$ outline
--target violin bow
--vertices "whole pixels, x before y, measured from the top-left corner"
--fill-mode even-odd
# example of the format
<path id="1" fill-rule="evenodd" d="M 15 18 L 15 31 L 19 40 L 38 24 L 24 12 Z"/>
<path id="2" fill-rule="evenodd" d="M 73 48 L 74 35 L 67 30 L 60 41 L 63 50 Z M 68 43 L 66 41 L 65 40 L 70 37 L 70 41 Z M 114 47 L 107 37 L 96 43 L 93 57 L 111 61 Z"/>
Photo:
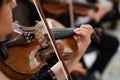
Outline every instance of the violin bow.
<path id="1" fill-rule="evenodd" d="M 59 62 L 61 63 L 61 67 L 67 80 L 72 80 L 72 78 L 67 68 L 67 67 L 64 62 L 62 56 L 63 55 L 59 53 L 61 52 L 59 52 L 55 42 L 55 40 L 52 35 L 52 32 L 51 32 L 46 19 L 43 12 L 41 7 L 40 2 L 39 0 L 33 0 L 35 6 L 42 21 L 48 34 L 48 36 L 52 45 L 53 48 L 57 57 Z M 68 76 L 68 77 L 67 78 L 67 76 Z"/>

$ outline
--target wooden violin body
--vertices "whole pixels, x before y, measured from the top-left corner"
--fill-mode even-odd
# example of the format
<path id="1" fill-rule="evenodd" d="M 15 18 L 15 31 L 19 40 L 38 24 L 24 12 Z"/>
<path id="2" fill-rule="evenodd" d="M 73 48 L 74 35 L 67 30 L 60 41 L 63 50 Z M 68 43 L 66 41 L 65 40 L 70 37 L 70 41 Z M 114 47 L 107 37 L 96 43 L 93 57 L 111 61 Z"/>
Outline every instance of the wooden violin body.
<path id="1" fill-rule="evenodd" d="M 24 31 L 22 30 L 23 32 L 28 33 L 26 32 L 32 31 L 32 40 L 30 42 L 29 40 L 31 39 L 26 40 L 26 38 L 31 37 L 31 36 L 23 37 L 19 32 L 19 30 L 15 30 L 18 32 L 13 32 L 12 35 L 11 39 L 6 43 L 4 44 L 7 46 L 9 54 L 8 53 L 8 58 L 5 60 L 0 60 L 0 70 L 11 79 L 14 80 L 24 80 L 29 78 L 35 75 L 43 66 L 47 64 L 46 62 L 46 58 L 47 59 L 54 55 L 54 51 L 50 43 L 48 38 L 44 32 L 45 32 L 43 25 L 39 25 L 39 27 L 33 27 L 33 29 L 27 30 L 30 28 L 24 28 Z M 73 35 L 69 36 L 65 36 L 67 37 L 63 39 L 59 39 L 57 38 L 56 42 L 57 46 L 60 51 L 60 52 L 63 56 L 64 60 L 67 60 L 74 56 L 78 49 L 78 47 L 74 39 L 73 40 Z M 60 30 L 64 30 L 64 26 L 59 23 L 51 19 L 48 19 L 48 24 L 49 22 L 54 26 L 50 28 L 56 28 L 55 30 L 52 30 L 56 32 L 56 29 L 58 30 L 58 28 L 60 32 L 63 32 Z M 35 35 L 33 35 L 34 32 Z M 57 34 L 61 34 L 59 33 L 57 33 Z M 15 45 L 13 44 L 14 42 L 15 44 Z M 56 35 L 55 33 L 54 35 Z M 62 35 L 64 35 L 63 33 Z M 61 38 L 60 36 L 59 38 Z M 62 28 L 59 28 L 60 27 Z"/>
<path id="2" fill-rule="evenodd" d="M 44 12 L 45 12 L 48 17 L 52 17 L 51 16 L 55 18 L 64 14 L 68 12 L 69 12 L 69 4 L 63 1 L 64 2 L 60 2 L 59 0 L 58 1 L 54 0 L 44 0 L 46 1 L 42 1 L 41 4 L 42 7 Z M 88 3 L 84 3 L 79 1 L 75 1 L 73 0 L 73 10 L 75 14 L 75 15 L 84 16 L 86 15 L 88 10 L 91 9 L 97 10 L 96 6 L 94 4 Z"/>

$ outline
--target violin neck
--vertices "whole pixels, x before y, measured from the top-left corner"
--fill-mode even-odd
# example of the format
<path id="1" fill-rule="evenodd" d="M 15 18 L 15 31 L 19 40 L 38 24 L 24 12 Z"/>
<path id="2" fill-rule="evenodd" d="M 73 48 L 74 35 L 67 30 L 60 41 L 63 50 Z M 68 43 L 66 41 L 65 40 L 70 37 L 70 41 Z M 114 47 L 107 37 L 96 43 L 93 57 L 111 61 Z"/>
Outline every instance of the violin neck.
<path id="1" fill-rule="evenodd" d="M 59 39 L 70 37 L 71 37 L 75 34 L 73 30 L 75 29 L 73 28 L 55 28 L 57 29 L 53 28 L 55 29 L 51 29 L 51 31 L 53 35 L 56 40 Z"/>

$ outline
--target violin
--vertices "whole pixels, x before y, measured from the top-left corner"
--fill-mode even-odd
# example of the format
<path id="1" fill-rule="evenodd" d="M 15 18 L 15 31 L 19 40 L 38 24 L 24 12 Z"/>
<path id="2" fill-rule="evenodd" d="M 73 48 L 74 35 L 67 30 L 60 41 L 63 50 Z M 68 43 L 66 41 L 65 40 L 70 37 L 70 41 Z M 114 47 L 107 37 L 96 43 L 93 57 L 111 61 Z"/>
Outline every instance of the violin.
<path id="1" fill-rule="evenodd" d="M 5 42 L 5 46 L 7 47 L 9 53 L 7 59 L 5 60 L 0 60 L 0 69 L 11 79 L 20 80 L 27 79 L 38 73 L 37 72 L 43 67 L 43 66 L 47 64 L 46 61 L 48 59 L 55 56 L 54 51 L 44 29 L 44 27 L 40 20 L 34 27 L 24 27 L 24 26 L 17 23 L 15 23 L 15 29 L 13 33 L 12 33 L 9 41 Z M 73 37 L 75 35 L 73 31 L 75 29 L 73 28 L 64 28 L 64 26 L 58 22 L 53 19 L 47 19 L 48 22 L 51 28 L 52 33 L 54 37 L 58 48 L 60 52 L 61 53 L 64 60 L 68 60 L 75 56 L 77 51 L 78 51 L 78 46 L 76 42 Z"/>
<path id="2" fill-rule="evenodd" d="M 55 17 L 61 16 L 61 15 L 66 13 L 69 12 L 69 4 L 63 1 L 63 2 L 59 0 L 43 0 L 41 3 L 41 5 L 43 9 L 43 10 L 49 18 L 49 16 L 52 17 L 50 16 L 57 18 Z M 86 2 L 85 4 L 85 2 L 75 1 L 73 0 L 72 2 L 73 6 L 73 10 L 75 14 L 75 15 L 80 16 L 84 16 L 88 13 L 85 13 L 90 9 L 92 9 L 96 11 L 97 9 L 97 8 L 94 4 Z"/>
<path id="3" fill-rule="evenodd" d="M 7 48 L 9 53 L 7 59 L 5 60 L 0 60 L 0 69 L 8 76 L 12 79 L 22 80 L 31 77 L 37 73 L 43 66 L 47 64 L 46 61 L 46 59 L 50 58 L 50 56 L 54 56 L 54 51 L 48 39 L 44 30 L 44 28 L 42 24 L 39 28 L 37 26 L 37 29 L 26 30 L 19 29 L 12 33 L 12 35 L 9 41 L 5 43 L 5 44 Z M 77 51 L 78 47 L 75 41 L 72 37 L 73 33 L 73 31 L 71 28 L 70 30 L 68 29 L 64 30 L 62 26 L 63 25 L 61 25 L 57 23 L 53 20 L 48 20 L 53 22 L 51 23 L 55 25 L 53 26 L 58 26 L 62 28 L 60 28 L 52 29 L 53 34 L 56 40 L 56 43 L 60 52 L 61 53 L 62 53 L 64 60 L 67 60 L 74 56 L 76 54 L 72 54 L 75 53 Z M 67 34 L 64 33 L 67 31 Z M 19 24 L 15 25 L 18 26 L 18 25 Z M 22 34 L 19 33 L 21 33 L 22 31 Z M 21 32 L 19 31 L 21 30 Z M 69 32 L 70 31 L 72 32 Z"/>

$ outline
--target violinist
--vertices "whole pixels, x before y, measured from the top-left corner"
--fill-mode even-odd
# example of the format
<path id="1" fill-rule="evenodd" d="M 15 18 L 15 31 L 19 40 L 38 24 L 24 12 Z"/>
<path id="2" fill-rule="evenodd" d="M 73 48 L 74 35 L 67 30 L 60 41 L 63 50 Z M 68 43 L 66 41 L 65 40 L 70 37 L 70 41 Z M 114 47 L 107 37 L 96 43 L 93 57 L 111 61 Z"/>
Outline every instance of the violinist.
<path id="1" fill-rule="evenodd" d="M 65 60 L 65 64 L 66 64 L 69 71 L 70 73 L 72 69 L 75 64 L 78 63 L 78 62 L 82 55 L 86 50 L 91 41 L 91 38 L 90 37 L 94 30 L 93 30 L 92 26 L 88 25 L 81 25 L 81 27 L 74 30 L 74 31 L 76 35 L 75 34 L 74 38 L 76 41 L 79 47 L 78 55 L 77 53 L 76 56 L 72 57 L 70 60 L 66 61 Z M 12 11 L 16 6 L 16 1 L 14 0 L 0 0 L 0 29 L 1 27 L 0 32 L 0 43 L 1 43 L 5 44 L 3 42 L 6 36 L 7 35 L 13 32 L 15 24 L 14 26 L 12 16 Z M 37 75 L 32 78 L 31 80 L 65 80 L 65 75 L 63 73 L 63 71 L 62 71 L 60 62 L 58 62 L 50 68 L 49 71 L 47 69 L 44 73 L 40 74 Z M 0 71 L 1 69 L 0 74 L 0 79 L 3 80 L 12 80 L 6 75 L 8 74 L 3 74 L 1 68 Z M 3 56 L 0 56 L 0 60 L 2 57 Z M 1 52 L 0 54 L 2 54 Z M 17 52 L 16 53 L 17 55 Z"/>
<path id="2" fill-rule="evenodd" d="M 92 43 L 90 45 L 90 49 L 91 47 L 98 50 L 99 51 L 99 55 L 97 55 L 97 60 L 96 58 L 95 62 L 90 69 L 86 70 L 84 68 L 84 74 L 83 72 L 84 76 L 87 72 L 87 75 L 83 77 L 85 78 L 82 80 L 87 80 L 89 76 L 90 78 L 92 74 L 93 75 L 95 71 L 101 72 L 99 73 L 102 74 L 105 68 L 111 59 L 112 57 L 115 53 L 118 47 L 119 43 L 118 39 L 116 37 L 109 35 L 105 33 L 104 34 L 104 29 L 103 32 L 103 33 L 100 38 L 101 38 L 101 42 L 100 43 L 96 43 L 96 42 L 92 40 Z M 31 24 L 31 20 L 33 23 L 35 20 L 39 20 L 38 17 L 31 15 L 34 14 L 35 14 L 34 8 L 32 7 L 34 7 L 32 3 L 27 0 L 17 0 L 18 5 L 16 9 L 15 9 L 13 13 L 15 14 L 14 17 L 14 19 L 19 21 L 21 23 L 25 25 L 31 26 L 29 25 L 35 25 L 33 24 L 35 23 Z M 101 24 L 98 24 L 101 19 L 102 18 L 103 18 L 105 14 L 111 10 L 111 7 L 106 5 L 106 6 L 102 6 L 102 4 L 101 3 L 97 3 L 97 5 L 96 4 L 95 2 L 96 7 L 97 6 L 98 10 L 98 12 L 96 12 L 93 10 L 87 11 L 89 12 L 87 16 L 86 15 L 87 19 L 88 22 L 84 22 L 85 23 L 89 23 L 95 27 L 101 27 Z M 58 20 L 64 24 L 64 25 L 69 27 L 70 26 L 69 19 L 69 15 L 64 14 L 66 15 L 60 16 L 60 18 Z M 82 24 L 80 24 L 79 23 L 81 23 L 81 21 L 78 21 L 78 25 L 78 26 Z M 82 18 L 82 22 L 86 20 L 84 20 Z M 77 66 L 73 66 L 77 68 L 78 64 Z M 25 17 L 20 17 L 20 16 L 24 16 Z M 84 64 L 84 61 L 81 62 Z M 91 2 L 93 1 L 95 0 L 91 0 Z M 29 22 L 25 22 L 27 21 L 29 20 Z M 81 67 L 79 68 L 81 71 Z M 103 7 L 104 7 L 106 8 L 104 9 Z M 22 8 L 22 12 L 21 10 Z M 67 18 L 65 17 L 67 16 Z M 82 65 L 78 65 L 80 66 Z"/>

